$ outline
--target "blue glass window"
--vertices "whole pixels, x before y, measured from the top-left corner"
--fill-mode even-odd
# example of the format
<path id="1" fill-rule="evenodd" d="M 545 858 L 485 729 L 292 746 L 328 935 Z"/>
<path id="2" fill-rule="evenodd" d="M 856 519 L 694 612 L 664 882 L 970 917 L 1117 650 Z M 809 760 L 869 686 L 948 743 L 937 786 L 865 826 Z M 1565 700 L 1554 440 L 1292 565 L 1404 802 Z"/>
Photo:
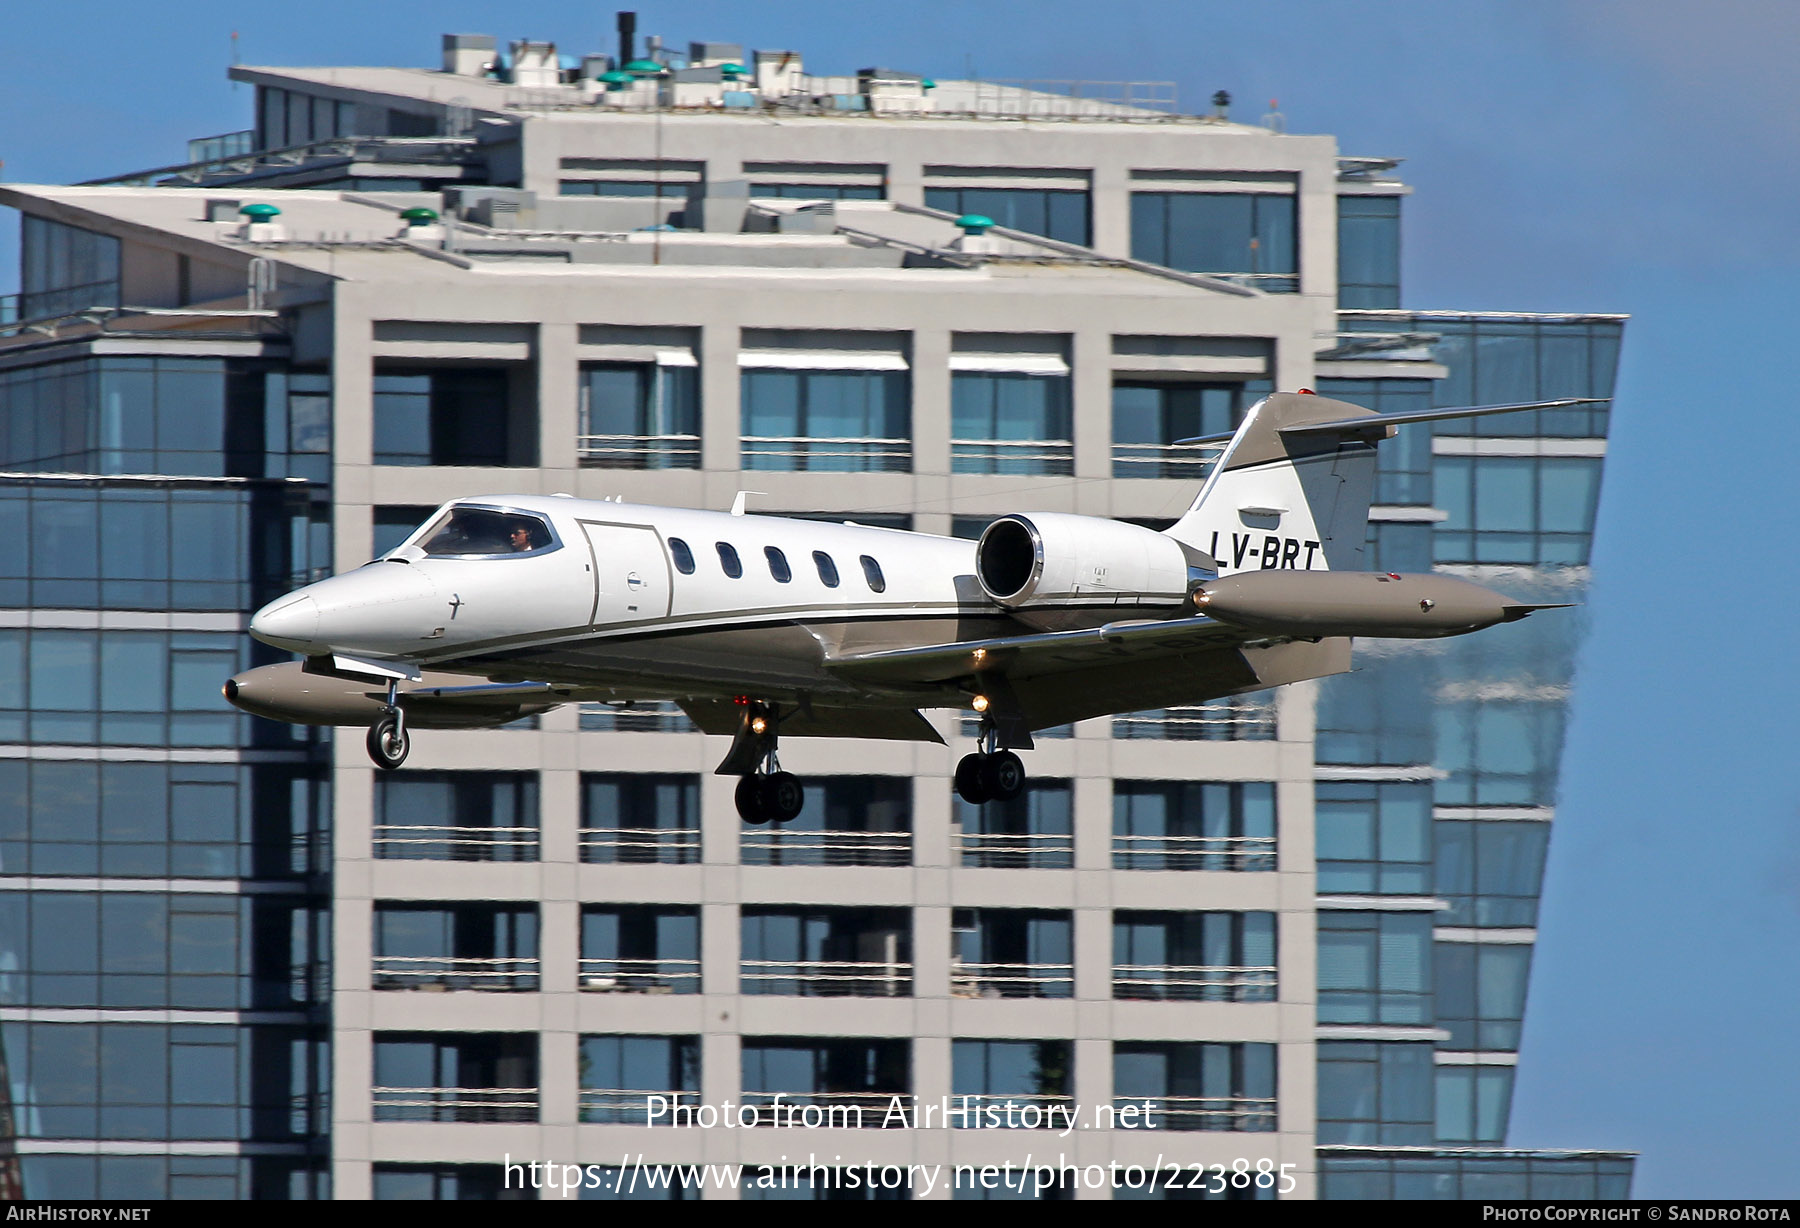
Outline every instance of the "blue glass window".
<path id="1" fill-rule="evenodd" d="M 772 827 L 747 826 L 741 829 L 740 860 L 745 865 L 906 865 L 912 862 L 912 780 L 902 777 L 874 776 L 832 776 L 808 782 L 805 806 L 794 820 Z"/>
<path id="2" fill-rule="evenodd" d="M 1251 1043 L 1171 1043 L 1115 1042 L 1114 1047 L 1114 1096 L 1116 1105 L 1151 1102 L 1150 1125 L 1157 1129 L 1221 1131 L 1275 1131 L 1277 1114 L 1276 1045 Z"/>
<path id="3" fill-rule="evenodd" d="M 975 214 L 988 217 L 1001 227 L 1035 234 L 1085 247 L 1090 243 L 1089 194 L 1084 190 L 1059 189 L 968 187 L 928 187 L 925 191 L 925 205 L 957 215 Z"/>
<path id="4" fill-rule="evenodd" d="M 120 241 L 113 237 L 28 214 L 21 219 L 21 288 L 20 319 L 30 320 L 83 311 L 95 307 L 117 307 L 120 303 Z"/>
<path id="5" fill-rule="evenodd" d="M 879 370 L 746 369 L 742 374 L 743 467 L 754 470 L 856 472 L 905 472 L 911 470 L 910 383 L 907 372 Z"/>
<path id="6" fill-rule="evenodd" d="M 1438 942 L 1435 949 L 1435 1022 L 1452 1034 L 1445 1047 L 1452 1050 L 1516 1051 L 1519 1047 L 1532 951 L 1531 943 L 1462 943 Z"/>
<path id="7" fill-rule="evenodd" d="M 911 913 L 903 908 L 794 907 L 744 907 L 741 913 L 741 992 L 746 995 L 904 997 L 912 995 Z"/>
<path id="8" fill-rule="evenodd" d="M 583 861 L 602 863 L 694 863 L 700 860 L 701 837 L 698 777 L 690 775 L 622 773 L 584 773 L 582 777 L 581 845 Z"/>
<path id="9" fill-rule="evenodd" d="M 1424 1025 L 1431 1021 L 1431 964 L 1432 916 L 1428 913 L 1321 911 L 1318 915 L 1319 1023 L 1328 1024 Z"/>
<path id="10" fill-rule="evenodd" d="M 991 801 L 975 806 L 957 797 L 952 804 L 960 836 L 961 864 L 972 867 L 1068 869 L 1073 866 L 1072 782 L 1035 778 L 1029 781 L 1025 792 L 1008 801 Z"/>
<path id="11" fill-rule="evenodd" d="M 1296 197 L 1289 195 L 1246 193 L 1133 192 L 1131 197 L 1132 257 L 1187 272 L 1225 275 L 1269 292 L 1297 292 Z"/>
<path id="12" fill-rule="evenodd" d="M 1321 894 L 1367 894 L 1425 896 L 1432 892 L 1432 791 L 1429 782 L 1319 782 L 1315 787 L 1316 854 L 1318 861 L 1318 889 Z"/>
<path id="13" fill-rule="evenodd" d="M 1252 400 L 1245 384 L 1194 384 L 1140 381 L 1115 381 L 1112 393 L 1113 441 L 1113 477 L 1121 478 L 1199 479 L 1216 451 L 1174 449 L 1176 441 L 1226 433 L 1235 429 Z"/>
<path id="14" fill-rule="evenodd" d="M 695 994 L 700 993 L 700 916 L 698 908 L 656 905 L 584 906 L 581 919 L 581 985 L 584 989 L 608 992 Z"/>
<path id="15" fill-rule="evenodd" d="M 535 773 L 481 772 L 410 772 L 379 776 L 375 783 L 374 854 L 379 859 L 410 859 L 488 861 L 537 861 L 539 853 L 538 781 Z"/>
<path id="16" fill-rule="evenodd" d="M 952 473 L 1049 475 L 1068 474 L 1073 471 L 1071 398 L 1069 376 L 961 370 L 952 372 Z"/>
<path id="17" fill-rule="evenodd" d="M 1430 1145 L 1434 1134 L 1433 1045 L 1420 1043 L 1322 1042 L 1318 1045 L 1318 1140 L 1320 1144 L 1395 1145 Z"/>
<path id="18" fill-rule="evenodd" d="M 954 909 L 953 915 L 952 995 L 963 997 L 988 998 L 1067 998 L 1073 996 L 1073 934 L 1071 913 L 1004 908 Z"/>
<path id="19" fill-rule="evenodd" d="M 1273 871 L 1276 867 L 1274 785 L 1270 782 L 1220 783 L 1115 780 L 1113 807 L 1113 866 L 1115 870 Z"/>
<path id="20" fill-rule="evenodd" d="M 1539 822 L 1438 820 L 1434 825 L 1436 832 L 1435 892 L 1450 902 L 1448 924 L 1490 927 L 1529 927 L 1535 925 L 1549 835 L 1549 824 Z"/>
<path id="21" fill-rule="evenodd" d="M 698 1036 L 624 1035 L 593 1035 L 581 1037 L 579 1056 L 580 1122 L 651 1125 L 648 1097 L 659 1095 L 672 1102 L 679 1095 L 685 1095 L 688 1105 L 694 1105 L 700 1088 L 700 1049 Z"/>
<path id="22" fill-rule="evenodd" d="M 411 466 L 442 465 L 498 466 L 530 464 L 536 452 L 531 430 L 517 429 L 509 402 L 509 372 L 504 368 L 460 367 L 380 371 L 373 377 L 374 459 L 377 464 Z"/>
<path id="23" fill-rule="evenodd" d="M 700 413 L 698 367 L 644 363 L 602 363 L 582 367 L 579 450 L 582 463 L 605 468 L 657 469 L 698 467 Z"/>
<path id="24" fill-rule="evenodd" d="M 1400 196 L 1345 196 L 1338 196 L 1338 301 L 1340 308 L 1391 309 L 1400 306 Z"/>
<path id="25" fill-rule="evenodd" d="M 1436 1133 L 1439 1141 L 1456 1144 L 1484 1143 L 1493 1144 L 1504 1143 L 1514 1076 L 1513 1066 L 1488 1066 L 1441 1065 L 1436 1068 Z"/>
<path id="26" fill-rule="evenodd" d="M 1268 912 L 1149 912 L 1115 911 L 1113 929 L 1114 973 L 1113 997 L 1119 999 L 1186 1000 L 1248 1002 L 1276 1000 L 1276 915 Z"/>

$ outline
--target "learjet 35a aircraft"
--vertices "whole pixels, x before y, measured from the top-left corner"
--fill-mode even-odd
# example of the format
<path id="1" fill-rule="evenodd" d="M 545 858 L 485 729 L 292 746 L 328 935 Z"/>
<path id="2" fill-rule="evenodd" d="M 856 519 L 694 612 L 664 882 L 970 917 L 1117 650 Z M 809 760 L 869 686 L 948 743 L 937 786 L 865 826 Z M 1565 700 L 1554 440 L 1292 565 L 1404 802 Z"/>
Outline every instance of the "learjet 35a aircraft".
<path id="1" fill-rule="evenodd" d="M 955 791 L 972 804 L 1019 795 L 1032 732 L 1099 715 L 1188 704 L 1347 671 L 1351 637 L 1429 638 L 1461 634 L 1543 610 L 1454 577 L 1361 571 L 1378 442 L 1402 423 L 1583 403 L 1573 400 L 1385 415 L 1305 392 L 1269 395 L 1246 412 L 1188 512 L 1166 531 L 1069 513 L 1017 513 L 993 520 L 977 542 L 864 526 L 745 514 L 742 494 L 729 514 L 542 495 L 457 498 L 383 558 L 275 600 L 253 616 L 251 635 L 304 659 L 252 669 L 225 684 L 227 699 L 253 714 L 299 724 L 368 725 L 368 750 L 378 768 L 399 768 L 415 728 L 493 727 L 570 701 L 675 701 L 704 732 L 733 738 L 717 773 L 740 776 L 736 805 L 747 822 L 785 822 L 800 814 L 804 789 L 776 758 L 780 735 L 943 741 L 921 710 L 950 707 L 979 714 L 978 746 L 955 770 Z"/>

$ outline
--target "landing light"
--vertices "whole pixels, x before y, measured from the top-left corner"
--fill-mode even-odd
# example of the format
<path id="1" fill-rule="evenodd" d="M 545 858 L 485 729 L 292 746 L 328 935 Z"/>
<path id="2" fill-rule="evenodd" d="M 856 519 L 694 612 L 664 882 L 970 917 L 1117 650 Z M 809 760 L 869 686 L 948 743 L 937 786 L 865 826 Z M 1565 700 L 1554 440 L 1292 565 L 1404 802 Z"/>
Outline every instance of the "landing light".
<path id="1" fill-rule="evenodd" d="M 751 728 L 754 733 L 759 734 L 766 732 L 768 725 L 766 718 L 758 716 L 751 721 Z"/>
<path id="2" fill-rule="evenodd" d="M 972 707 L 978 713 L 984 713 L 990 708 L 990 701 L 986 695 L 976 694 L 972 700 Z"/>

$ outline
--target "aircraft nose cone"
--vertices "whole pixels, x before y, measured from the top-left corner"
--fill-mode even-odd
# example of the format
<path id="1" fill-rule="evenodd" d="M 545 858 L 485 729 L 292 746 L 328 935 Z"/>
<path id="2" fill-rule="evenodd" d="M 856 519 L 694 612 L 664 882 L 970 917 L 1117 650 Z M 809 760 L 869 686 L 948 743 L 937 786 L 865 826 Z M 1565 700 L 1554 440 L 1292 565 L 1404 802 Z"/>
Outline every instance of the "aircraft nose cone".
<path id="1" fill-rule="evenodd" d="M 308 652 L 315 643 L 319 622 L 319 607 L 312 595 L 300 595 L 279 599 L 257 612 L 251 620 L 250 633 L 257 639 L 274 647 L 300 653 Z"/>

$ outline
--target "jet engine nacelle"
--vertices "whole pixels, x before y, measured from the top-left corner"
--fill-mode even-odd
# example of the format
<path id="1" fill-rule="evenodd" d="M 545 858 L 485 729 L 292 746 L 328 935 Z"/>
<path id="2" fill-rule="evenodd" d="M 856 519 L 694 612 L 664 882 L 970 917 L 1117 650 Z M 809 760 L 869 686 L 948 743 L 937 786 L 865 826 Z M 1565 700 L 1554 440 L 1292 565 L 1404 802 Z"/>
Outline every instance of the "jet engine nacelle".
<path id="1" fill-rule="evenodd" d="M 1003 516 L 987 526 L 978 543 L 976 569 L 978 581 L 991 600 L 1008 609 L 1077 605 L 1177 607 L 1187 600 L 1190 580 L 1188 558 L 1174 539 L 1146 528 L 1107 519 L 1060 513 Z"/>

